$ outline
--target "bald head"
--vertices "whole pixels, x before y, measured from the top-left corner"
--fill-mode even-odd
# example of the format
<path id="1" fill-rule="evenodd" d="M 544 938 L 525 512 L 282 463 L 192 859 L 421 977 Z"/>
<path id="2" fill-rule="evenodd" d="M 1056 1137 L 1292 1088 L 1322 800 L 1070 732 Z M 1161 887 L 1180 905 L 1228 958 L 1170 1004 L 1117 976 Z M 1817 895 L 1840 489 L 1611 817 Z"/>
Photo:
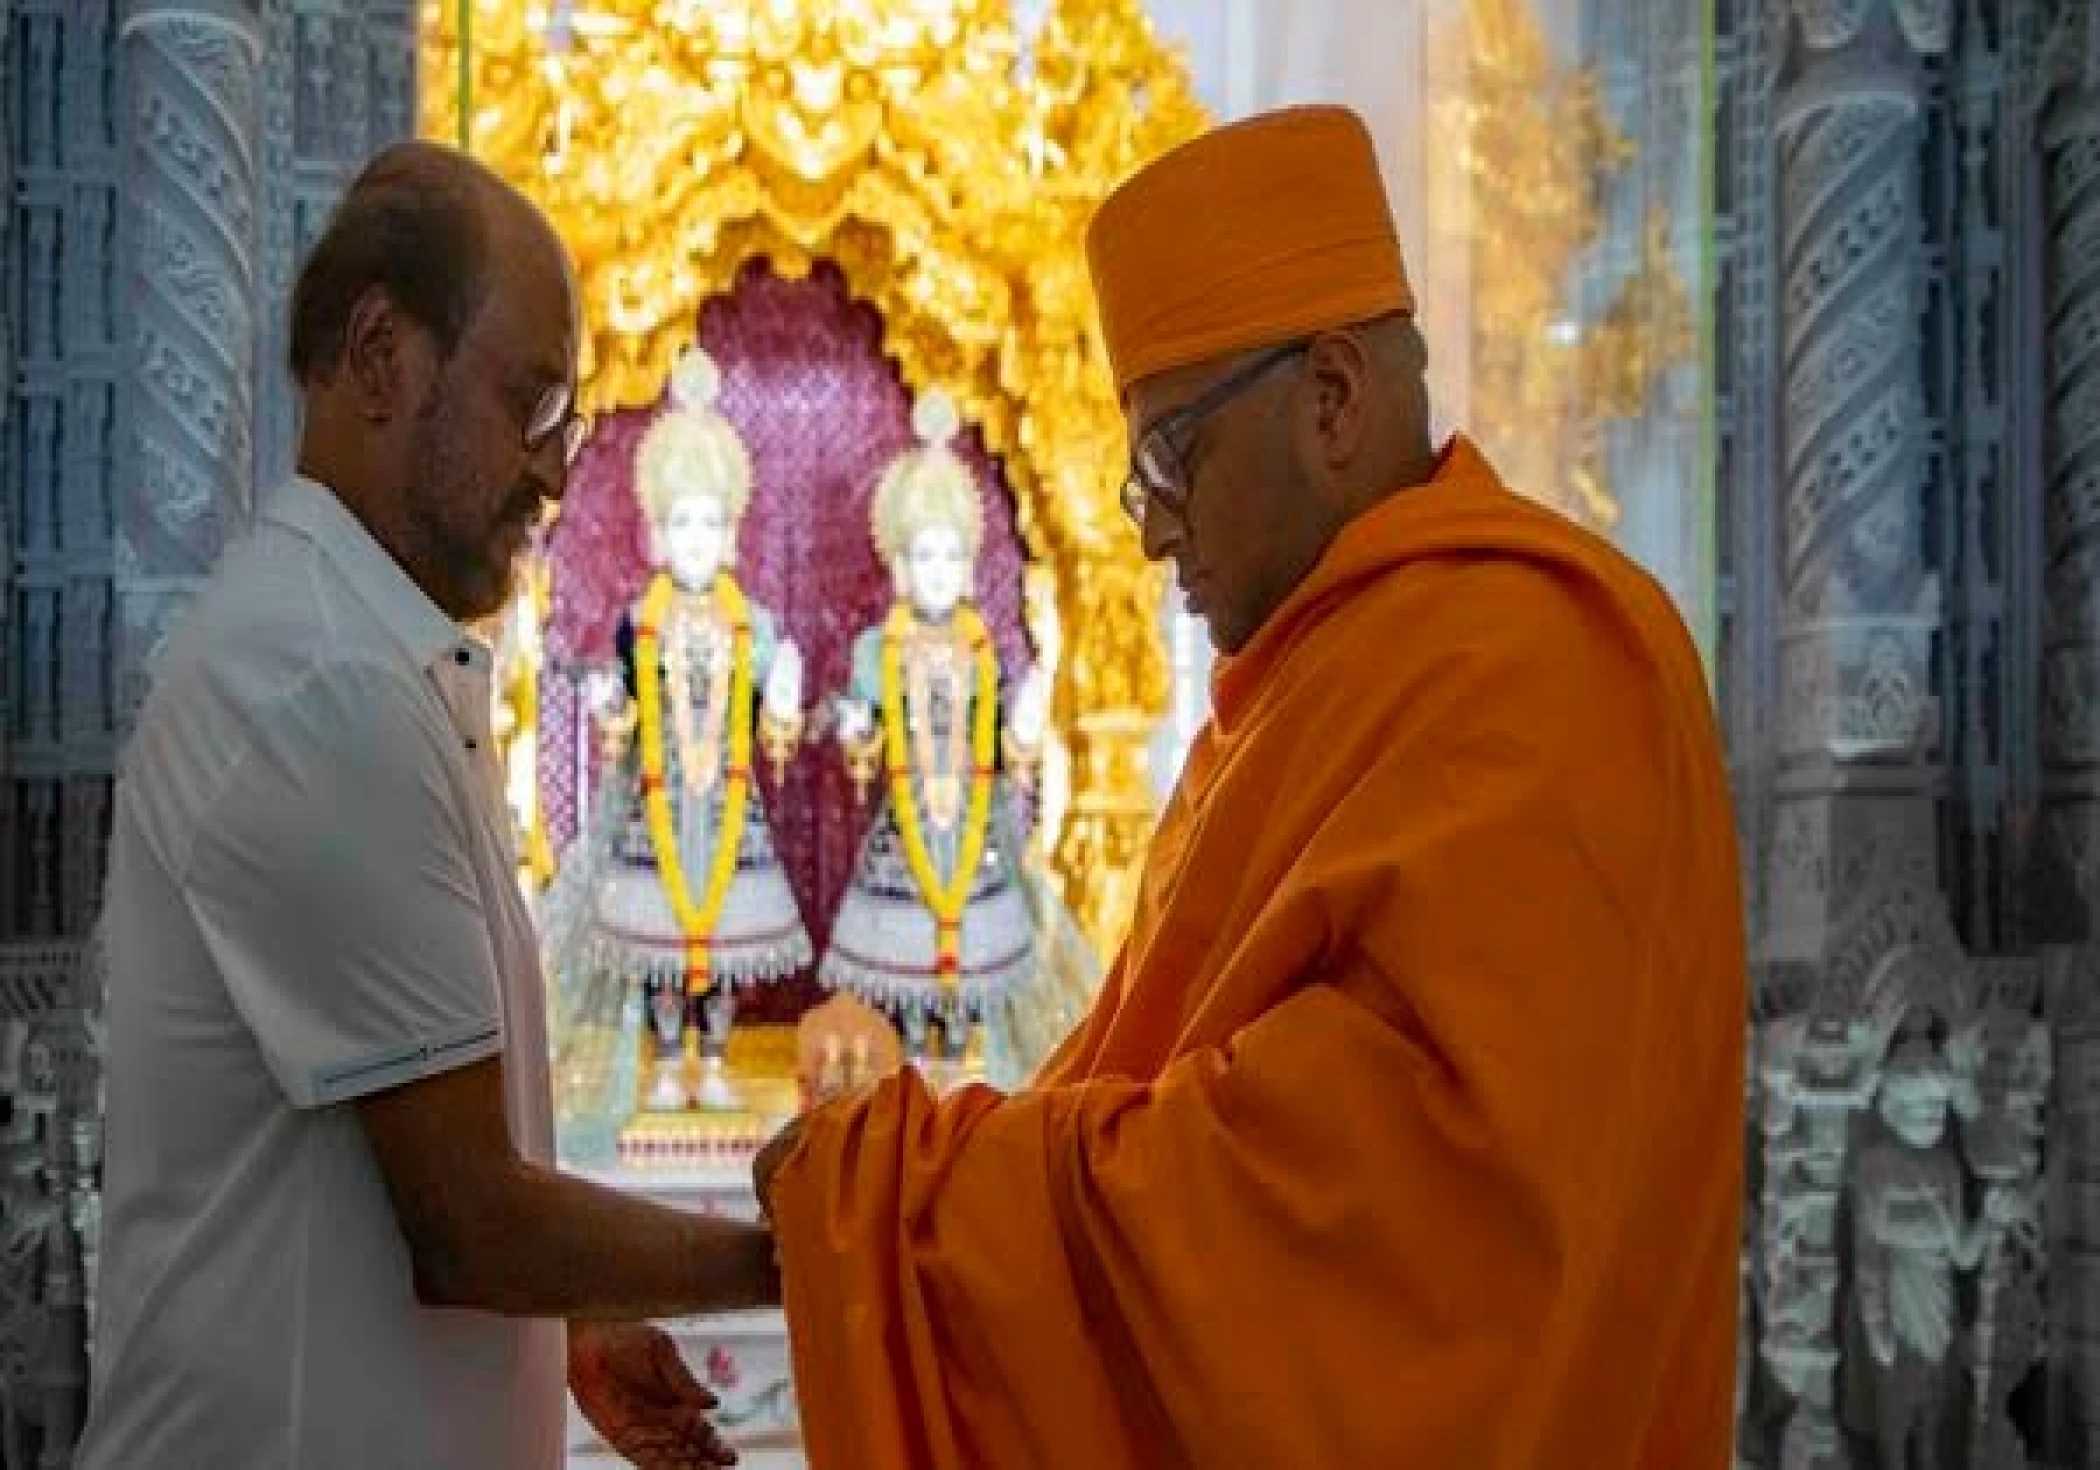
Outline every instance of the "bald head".
<path id="1" fill-rule="evenodd" d="M 291 304 L 289 367 L 302 386 L 332 371 L 340 358 L 349 321 L 361 297 L 374 288 L 383 289 L 399 309 L 429 332 L 446 355 L 457 348 L 488 295 L 491 260 L 529 261 L 543 271 L 566 272 L 566 258 L 551 227 L 537 209 L 513 187 L 471 156 L 433 142 L 413 141 L 393 145 L 374 157 L 351 185 L 300 273 Z"/>

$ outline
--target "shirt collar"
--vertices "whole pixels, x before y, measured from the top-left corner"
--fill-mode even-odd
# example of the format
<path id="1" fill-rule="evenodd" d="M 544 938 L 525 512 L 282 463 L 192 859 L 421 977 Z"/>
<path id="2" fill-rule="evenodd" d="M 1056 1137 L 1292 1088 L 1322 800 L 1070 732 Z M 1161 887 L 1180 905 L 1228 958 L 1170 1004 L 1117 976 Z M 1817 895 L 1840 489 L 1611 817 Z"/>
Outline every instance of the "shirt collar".
<path id="1" fill-rule="evenodd" d="M 453 663 L 485 672 L 492 661 L 489 648 L 439 608 L 325 484 L 297 474 L 266 497 L 259 515 L 311 540 L 343 574 L 356 593 L 421 670 Z"/>

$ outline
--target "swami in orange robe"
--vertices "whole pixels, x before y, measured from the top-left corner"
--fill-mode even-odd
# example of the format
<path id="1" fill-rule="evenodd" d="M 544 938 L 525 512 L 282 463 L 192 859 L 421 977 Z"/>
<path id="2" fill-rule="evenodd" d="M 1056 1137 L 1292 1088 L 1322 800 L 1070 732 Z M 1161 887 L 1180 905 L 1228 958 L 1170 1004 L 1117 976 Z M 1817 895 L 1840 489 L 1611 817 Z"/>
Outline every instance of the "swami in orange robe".
<path id="1" fill-rule="evenodd" d="M 1464 437 L 1451 441 L 1431 482 L 1393 494 L 1354 521 L 1216 679 L 1212 719 L 1196 743 L 1149 852 L 1130 935 L 1090 1016 L 1031 1086 L 1009 1096 L 977 1086 L 936 1099 L 911 1070 L 808 1115 L 769 1182 L 805 1442 L 815 1470 L 1166 1470 L 1170 1467 L 1318 1467 L 1322 1470 L 1705 1470 L 1729 1463 L 1740 1210 L 1744 968 L 1731 810 L 1701 665 L 1663 591 L 1604 543 L 1506 490 Z M 1305 332 L 1304 298 L 1334 286 L 1349 312 L 1394 301 L 1397 250 L 1370 297 L 1335 286 L 1334 211 L 1307 222 L 1264 204 L 1240 248 L 1216 218 L 1214 284 L 1286 235 L 1261 270 L 1308 273 L 1302 290 L 1186 292 L 1176 353 L 1138 351 L 1174 324 L 1131 324 L 1157 304 L 1118 275 L 1152 269 L 1095 246 L 1097 280 L 1118 375 Z M 1243 128 L 1191 144 L 1209 175 L 1170 158 L 1126 189 L 1210 193 L 1210 213 L 1246 220 L 1278 181 L 1230 165 Z"/>

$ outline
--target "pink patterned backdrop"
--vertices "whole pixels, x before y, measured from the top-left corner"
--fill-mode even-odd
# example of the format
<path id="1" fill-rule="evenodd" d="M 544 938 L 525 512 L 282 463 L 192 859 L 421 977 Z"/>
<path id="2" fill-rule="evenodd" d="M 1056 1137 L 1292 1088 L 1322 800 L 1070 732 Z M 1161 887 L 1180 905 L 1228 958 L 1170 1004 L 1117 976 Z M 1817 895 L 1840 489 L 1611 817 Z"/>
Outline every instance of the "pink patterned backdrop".
<path id="1" fill-rule="evenodd" d="M 897 454 L 913 445 L 910 396 L 883 348 L 880 313 L 850 297 L 840 271 L 823 263 L 804 281 L 787 281 L 757 261 L 743 269 L 732 291 L 704 307 L 697 336 L 723 372 L 722 411 L 746 439 L 755 475 L 751 505 L 741 530 L 739 574 L 750 597 L 766 606 L 804 654 L 811 735 L 777 787 L 766 762 L 759 777 L 776 840 L 820 955 L 857 851 L 865 822 L 835 746 L 815 709 L 846 687 L 853 637 L 881 618 L 893 598 L 890 580 L 873 547 L 868 516 L 875 482 Z M 646 528 L 631 482 L 634 446 L 661 405 L 601 417 L 572 472 L 560 518 L 548 537 L 554 591 L 541 702 L 540 785 L 551 840 L 559 853 L 577 832 L 580 785 L 596 781 L 579 712 L 583 672 L 612 661 L 615 629 L 648 576 Z M 1000 466 L 971 429 L 959 447 L 982 489 L 986 536 L 977 571 L 977 597 L 1009 681 L 1030 661 L 1022 609 L 1022 552 L 1010 492 Z M 821 994 L 811 973 L 788 985 L 744 999 L 739 1014 L 746 1020 L 791 1020 Z"/>

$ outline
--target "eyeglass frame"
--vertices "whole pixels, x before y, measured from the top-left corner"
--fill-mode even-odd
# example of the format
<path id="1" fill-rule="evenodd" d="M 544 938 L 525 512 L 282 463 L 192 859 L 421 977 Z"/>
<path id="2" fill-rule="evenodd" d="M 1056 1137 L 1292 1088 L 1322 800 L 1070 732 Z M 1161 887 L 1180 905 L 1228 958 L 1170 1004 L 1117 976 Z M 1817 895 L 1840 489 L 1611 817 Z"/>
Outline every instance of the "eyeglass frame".
<path id="1" fill-rule="evenodd" d="M 588 422 L 575 408 L 577 388 L 573 381 L 550 381 L 537 395 L 528 413 L 518 421 L 522 450 L 527 457 L 536 455 L 558 436 L 562 439 L 561 449 L 565 468 L 573 465 L 587 436 Z M 506 399 L 509 414 L 514 417 L 516 399 L 493 380 L 490 385 L 499 398 Z M 477 344 L 470 338 L 461 345 L 467 351 L 473 352 Z M 490 363 L 491 367 L 501 371 L 502 364 Z"/>
<path id="2" fill-rule="evenodd" d="M 1309 338 L 1274 347 L 1198 394 L 1195 398 L 1157 417 L 1139 436 L 1131 456 L 1129 471 L 1119 492 L 1120 508 L 1140 531 L 1144 530 L 1150 507 L 1156 503 L 1184 525 L 1194 491 L 1183 448 L 1174 442 L 1280 365 L 1306 353 L 1312 344 Z M 1148 456 L 1172 467 L 1172 474 L 1163 474 L 1158 463 L 1147 473 Z"/>
<path id="3" fill-rule="evenodd" d="M 587 436 L 588 423 L 574 408 L 575 389 L 571 383 L 560 382 L 549 385 L 538 397 L 531 412 L 521 425 L 522 447 L 528 456 L 536 455 L 559 435 L 564 466 L 573 465 Z"/>

